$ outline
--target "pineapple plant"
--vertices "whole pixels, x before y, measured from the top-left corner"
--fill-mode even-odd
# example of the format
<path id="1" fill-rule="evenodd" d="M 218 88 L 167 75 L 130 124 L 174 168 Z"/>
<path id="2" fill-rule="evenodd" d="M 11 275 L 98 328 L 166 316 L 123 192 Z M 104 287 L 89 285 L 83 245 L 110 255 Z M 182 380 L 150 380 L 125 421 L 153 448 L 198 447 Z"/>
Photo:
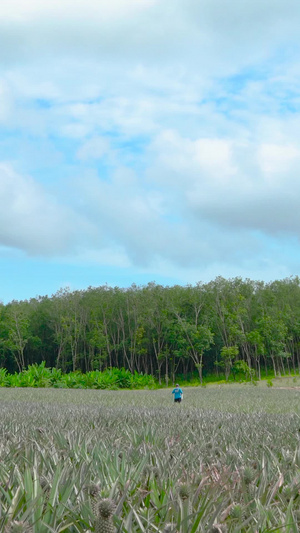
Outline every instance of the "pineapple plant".
<path id="1" fill-rule="evenodd" d="M 95 522 L 95 533 L 114 533 L 115 529 L 112 518 L 115 510 L 115 504 L 110 498 L 106 498 L 99 501 L 97 508 L 97 516 Z"/>

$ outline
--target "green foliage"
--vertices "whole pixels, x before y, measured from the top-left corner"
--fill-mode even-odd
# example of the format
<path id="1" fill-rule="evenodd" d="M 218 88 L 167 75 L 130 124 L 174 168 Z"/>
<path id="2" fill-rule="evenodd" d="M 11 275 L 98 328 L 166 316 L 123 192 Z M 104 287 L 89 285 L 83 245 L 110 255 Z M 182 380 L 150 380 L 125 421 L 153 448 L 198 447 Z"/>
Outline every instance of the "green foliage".
<path id="1" fill-rule="evenodd" d="M 235 346 L 226 346 L 222 347 L 220 355 L 221 357 L 221 361 L 217 363 L 219 366 L 224 367 L 226 380 L 228 380 L 230 372 L 233 366 L 233 362 L 234 360 L 237 356 L 239 352 L 238 346 L 234 345 Z"/>
<path id="2" fill-rule="evenodd" d="M 7 370 L 4 368 L 0 368 L 0 385 L 1 387 L 5 387 L 9 385 L 9 380 Z"/>
<path id="3" fill-rule="evenodd" d="M 247 363 L 243 360 L 239 360 L 235 361 L 232 367 L 233 372 L 236 373 L 244 375 L 244 379 L 253 381 L 255 378 L 255 373 L 254 369 L 250 368 Z"/>
<path id="4" fill-rule="evenodd" d="M 8 373 L 6 369 L 0 369 L 0 386 L 5 387 L 36 387 L 43 388 L 47 387 L 62 388 L 72 388 L 83 389 L 87 388 L 96 389 L 110 389 L 114 390 L 121 389 L 134 389 L 147 388 L 151 389 L 157 386 L 154 378 L 150 375 L 145 375 L 136 371 L 132 374 L 127 370 L 123 368 L 111 368 L 102 372 L 98 371 L 91 371 L 85 374 L 78 371 L 65 374 L 59 369 L 45 367 L 45 361 L 39 365 L 35 364 L 29 366 L 27 370 L 12 375 Z"/>

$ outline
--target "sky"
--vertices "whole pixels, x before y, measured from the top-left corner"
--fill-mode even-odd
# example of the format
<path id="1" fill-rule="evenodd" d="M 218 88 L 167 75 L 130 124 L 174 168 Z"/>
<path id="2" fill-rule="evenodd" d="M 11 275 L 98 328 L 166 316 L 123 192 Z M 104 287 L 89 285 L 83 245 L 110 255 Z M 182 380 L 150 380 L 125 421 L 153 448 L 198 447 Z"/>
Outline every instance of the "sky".
<path id="1" fill-rule="evenodd" d="M 0 299 L 3 303 L 54 294 L 62 287 L 78 290 L 104 285 L 126 287 L 154 282 L 167 285 L 207 282 L 218 276 L 270 281 L 300 274 L 300 38 L 300 0 L 63 0 L 0 0 Z"/>

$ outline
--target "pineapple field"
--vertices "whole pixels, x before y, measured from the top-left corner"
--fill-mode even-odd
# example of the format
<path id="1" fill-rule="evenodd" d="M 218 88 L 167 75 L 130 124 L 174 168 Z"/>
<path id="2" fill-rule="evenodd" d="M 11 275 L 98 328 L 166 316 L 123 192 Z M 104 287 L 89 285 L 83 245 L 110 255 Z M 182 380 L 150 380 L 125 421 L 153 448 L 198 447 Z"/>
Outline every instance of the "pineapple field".
<path id="1" fill-rule="evenodd" d="M 141 533 L 145 532 L 202 533 L 278 532 L 297 533 L 300 527 L 300 389 L 293 383 L 285 388 L 247 385 L 228 385 L 188 388 L 184 389 L 184 401 L 180 404 L 173 404 L 171 389 L 126 391 L 0 388 L 1 417 L 0 422 L 0 532 L 42 533 L 55 532 Z"/>

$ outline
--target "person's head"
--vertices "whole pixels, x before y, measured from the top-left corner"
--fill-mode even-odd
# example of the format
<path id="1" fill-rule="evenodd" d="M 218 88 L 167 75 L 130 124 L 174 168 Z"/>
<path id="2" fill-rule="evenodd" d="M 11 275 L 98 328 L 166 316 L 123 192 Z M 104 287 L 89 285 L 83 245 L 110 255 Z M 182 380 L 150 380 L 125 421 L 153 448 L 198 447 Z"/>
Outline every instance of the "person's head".
<path id="1" fill-rule="evenodd" d="M 179 387 L 179 384 L 176 384 L 176 387 Z"/>

